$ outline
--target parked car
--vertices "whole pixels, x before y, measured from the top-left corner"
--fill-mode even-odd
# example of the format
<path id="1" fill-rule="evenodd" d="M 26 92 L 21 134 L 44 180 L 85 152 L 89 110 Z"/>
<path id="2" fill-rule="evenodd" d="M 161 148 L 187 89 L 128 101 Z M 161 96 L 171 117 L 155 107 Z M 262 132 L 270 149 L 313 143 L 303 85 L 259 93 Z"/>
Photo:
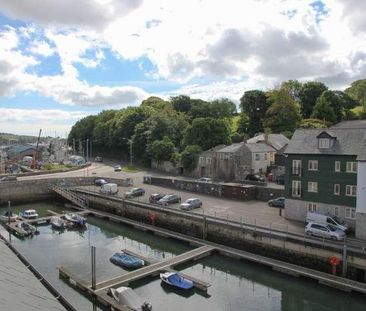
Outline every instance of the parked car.
<path id="1" fill-rule="evenodd" d="M 95 186 L 103 186 L 101 185 L 106 184 L 108 183 L 105 179 L 99 178 L 95 179 L 94 182 Z"/>
<path id="2" fill-rule="evenodd" d="M 202 207 L 202 201 L 200 199 L 196 198 L 190 198 L 191 199 L 187 199 L 185 202 L 180 205 L 180 209 L 185 210 L 191 210 L 195 208 L 198 208 Z"/>
<path id="3" fill-rule="evenodd" d="M 272 199 L 268 201 L 268 205 L 270 206 L 283 208 L 285 207 L 285 198 L 283 197 L 278 197 L 273 199 Z"/>
<path id="4" fill-rule="evenodd" d="M 162 206 L 166 206 L 170 204 L 176 203 L 180 203 L 181 201 L 181 197 L 175 194 L 168 194 L 166 195 L 158 201 L 157 200 L 157 204 L 164 205 Z"/>
<path id="5" fill-rule="evenodd" d="M 115 165 L 114 167 L 114 171 L 122 171 L 122 167 L 119 165 Z"/>
<path id="6" fill-rule="evenodd" d="M 152 203 L 157 203 L 157 201 L 158 201 L 166 195 L 167 194 L 159 193 L 153 193 L 155 194 L 151 194 L 149 198 L 149 202 Z"/>
<path id="7" fill-rule="evenodd" d="M 13 176 L 12 175 L 8 176 L 4 176 L 0 178 L 0 182 L 9 181 L 17 181 L 17 176 Z"/>
<path id="8" fill-rule="evenodd" d="M 95 159 L 96 162 L 103 162 L 103 158 L 101 156 L 97 156 Z"/>
<path id="9" fill-rule="evenodd" d="M 139 196 L 143 196 L 145 194 L 145 190 L 142 188 L 132 188 L 132 189 L 126 192 L 125 195 L 126 198 L 130 198 Z"/>
<path id="10" fill-rule="evenodd" d="M 110 195 L 117 194 L 119 190 L 117 184 L 113 183 L 108 183 L 101 185 L 100 193 L 101 191 L 101 193 Z"/>
<path id="11" fill-rule="evenodd" d="M 316 236 L 335 240 L 342 240 L 346 237 L 344 231 L 335 228 L 329 225 L 326 225 L 310 222 L 306 225 L 305 229 L 305 233 L 308 235 Z"/>
<path id="12" fill-rule="evenodd" d="M 265 182 L 265 179 L 261 176 L 257 174 L 248 174 L 245 179 L 250 181 Z"/>
<path id="13" fill-rule="evenodd" d="M 339 229 L 345 232 L 349 230 L 349 228 L 345 221 L 335 216 L 327 214 L 323 214 L 315 212 L 307 212 L 307 216 L 306 221 L 308 222 L 312 222 L 325 225 L 328 225 L 336 229 Z"/>
<path id="14" fill-rule="evenodd" d="M 197 182 L 208 183 L 212 183 L 212 179 L 210 178 L 204 177 L 202 177 L 198 179 L 197 178 Z"/>

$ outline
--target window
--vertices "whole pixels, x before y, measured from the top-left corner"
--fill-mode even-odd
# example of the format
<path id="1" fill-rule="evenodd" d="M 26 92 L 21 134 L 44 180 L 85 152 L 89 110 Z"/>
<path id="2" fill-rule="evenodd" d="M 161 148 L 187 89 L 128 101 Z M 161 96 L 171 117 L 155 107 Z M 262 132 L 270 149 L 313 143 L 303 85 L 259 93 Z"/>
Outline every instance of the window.
<path id="1" fill-rule="evenodd" d="M 301 197 L 301 181 L 299 181 L 293 180 L 292 183 L 292 197 Z"/>
<path id="2" fill-rule="evenodd" d="M 318 171 L 318 161 L 316 160 L 309 160 L 308 163 L 308 170 L 311 171 Z"/>
<path id="3" fill-rule="evenodd" d="M 267 161 L 267 153 L 264 153 L 264 160 Z"/>
<path id="4" fill-rule="evenodd" d="M 330 140 L 327 138 L 319 138 L 319 148 L 322 149 L 329 149 L 330 145 Z"/>
<path id="5" fill-rule="evenodd" d="M 345 218 L 354 219 L 355 219 L 355 208 L 353 208 L 347 207 L 345 210 Z"/>
<path id="6" fill-rule="evenodd" d="M 334 184 L 334 195 L 340 195 L 340 184 Z"/>
<path id="7" fill-rule="evenodd" d="M 292 174 L 295 175 L 301 176 L 301 167 L 302 165 L 301 160 L 293 160 L 292 163 Z"/>
<path id="8" fill-rule="evenodd" d="M 340 172 L 341 170 L 341 162 L 339 161 L 335 161 L 335 172 Z"/>
<path id="9" fill-rule="evenodd" d="M 317 211 L 317 207 L 315 203 L 308 203 L 308 211 L 311 212 L 315 212 Z"/>
<path id="10" fill-rule="evenodd" d="M 346 196 L 356 196 L 357 194 L 357 186 L 355 185 L 346 185 Z"/>
<path id="11" fill-rule="evenodd" d="M 255 154 L 255 160 L 258 161 L 260 160 L 260 154 L 256 153 L 258 154 Z"/>
<path id="12" fill-rule="evenodd" d="M 204 165 L 204 157 L 200 157 L 199 159 L 199 163 L 202 165 Z"/>
<path id="13" fill-rule="evenodd" d="M 357 173 L 357 162 L 347 162 L 346 165 L 346 172 L 351 173 Z"/>
<path id="14" fill-rule="evenodd" d="M 207 158 L 206 159 L 206 164 L 209 165 L 211 164 L 211 158 L 209 157 Z"/>
<path id="15" fill-rule="evenodd" d="M 308 192 L 318 192 L 318 183 L 316 182 L 308 182 Z"/>
<path id="16" fill-rule="evenodd" d="M 338 213 L 340 213 L 339 208 L 340 207 L 335 207 L 334 210 L 334 215 L 338 217 L 341 215 Z"/>

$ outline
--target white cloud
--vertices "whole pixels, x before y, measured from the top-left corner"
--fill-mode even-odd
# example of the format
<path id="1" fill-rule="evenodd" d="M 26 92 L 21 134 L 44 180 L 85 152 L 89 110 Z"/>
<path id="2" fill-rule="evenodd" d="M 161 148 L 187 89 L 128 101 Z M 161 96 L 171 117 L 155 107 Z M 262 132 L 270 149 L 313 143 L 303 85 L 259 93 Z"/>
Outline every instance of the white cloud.
<path id="1" fill-rule="evenodd" d="M 50 47 L 50 46 L 47 42 L 43 41 L 34 41 L 28 50 L 32 53 L 46 57 L 48 57 L 54 54 L 54 49 Z"/>

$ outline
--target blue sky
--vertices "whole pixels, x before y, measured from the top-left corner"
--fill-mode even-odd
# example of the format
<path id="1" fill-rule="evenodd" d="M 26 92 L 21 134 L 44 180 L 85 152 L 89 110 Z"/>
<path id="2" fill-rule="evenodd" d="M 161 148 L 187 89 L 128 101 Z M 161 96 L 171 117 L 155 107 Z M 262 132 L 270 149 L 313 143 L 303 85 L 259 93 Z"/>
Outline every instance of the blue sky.
<path id="1" fill-rule="evenodd" d="M 353 81 L 365 77 L 365 37 L 366 23 L 361 12 L 365 11 L 366 5 L 359 1 L 329 0 L 318 1 L 296 0 L 249 0 L 245 1 L 193 0 L 184 1 L 102 0 L 46 0 L 41 3 L 36 0 L 7 1 L 0 0 L 0 132 L 36 135 L 41 127 L 45 134 L 52 135 L 56 132 L 66 135 L 77 120 L 90 114 L 96 114 L 105 109 L 119 109 L 129 106 L 136 106 L 149 96 L 159 96 L 165 99 L 181 94 L 208 100 L 226 97 L 237 103 L 244 92 L 251 89 L 270 89 L 289 79 L 324 81 L 330 88 L 343 90 Z"/>

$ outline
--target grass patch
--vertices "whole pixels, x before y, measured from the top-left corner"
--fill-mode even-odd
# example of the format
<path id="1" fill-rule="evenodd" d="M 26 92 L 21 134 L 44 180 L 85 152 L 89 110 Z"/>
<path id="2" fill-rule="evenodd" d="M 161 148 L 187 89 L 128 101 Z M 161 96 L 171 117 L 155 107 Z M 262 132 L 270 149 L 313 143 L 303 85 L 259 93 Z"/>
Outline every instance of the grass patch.
<path id="1" fill-rule="evenodd" d="M 135 173 L 133 172 L 138 172 L 141 170 L 136 167 L 137 166 L 131 165 L 127 165 L 123 167 L 122 166 L 122 171 L 126 172 L 130 172 Z"/>

